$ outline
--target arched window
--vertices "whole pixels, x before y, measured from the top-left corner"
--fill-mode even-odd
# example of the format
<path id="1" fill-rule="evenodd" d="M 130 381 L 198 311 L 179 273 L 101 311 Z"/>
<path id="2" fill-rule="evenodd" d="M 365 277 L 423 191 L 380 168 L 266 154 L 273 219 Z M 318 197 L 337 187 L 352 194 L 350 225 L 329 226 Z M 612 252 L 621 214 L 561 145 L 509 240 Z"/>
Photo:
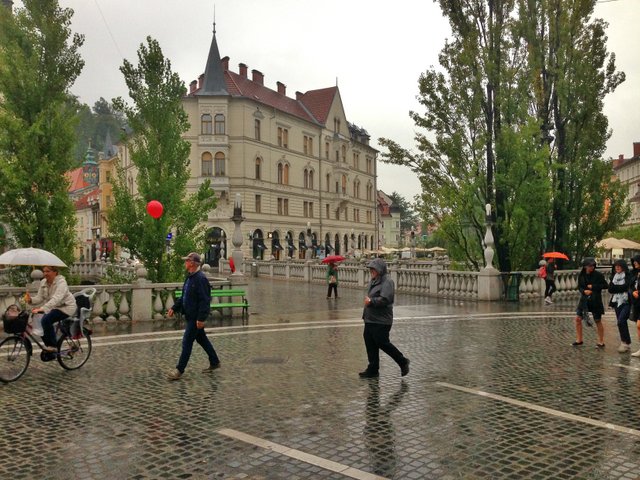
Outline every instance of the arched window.
<path id="1" fill-rule="evenodd" d="M 341 148 L 341 150 L 342 162 L 346 162 L 346 146 L 343 145 Z"/>
<path id="2" fill-rule="evenodd" d="M 327 173 L 326 176 L 326 191 L 329 192 L 330 190 L 330 174 Z"/>
<path id="3" fill-rule="evenodd" d="M 355 179 L 353 183 L 353 194 L 354 198 L 359 198 L 359 190 L 360 184 L 359 180 Z"/>
<path id="4" fill-rule="evenodd" d="M 347 192 L 347 179 L 346 175 L 342 175 L 341 193 L 344 194 L 348 193 Z"/>
<path id="5" fill-rule="evenodd" d="M 368 201 L 371 201 L 372 199 L 372 194 L 373 188 L 371 184 L 369 183 L 368 182 L 366 189 L 367 187 L 366 193 L 366 197 Z"/>
<path id="6" fill-rule="evenodd" d="M 283 184 L 283 165 L 282 163 L 278 163 L 277 168 L 277 183 L 279 184 Z"/>
<path id="7" fill-rule="evenodd" d="M 226 134 L 225 133 L 225 116 L 222 114 L 216 114 L 215 117 L 215 134 L 220 135 Z"/>
<path id="8" fill-rule="evenodd" d="M 225 157 L 224 153 L 218 151 L 215 155 L 215 176 L 226 176 L 225 169 Z"/>
<path id="9" fill-rule="evenodd" d="M 311 189 L 315 188 L 314 187 L 314 172 L 313 170 L 309 170 L 309 180 L 308 184 L 309 184 L 308 188 Z"/>
<path id="10" fill-rule="evenodd" d="M 261 167 L 262 161 L 260 157 L 257 157 L 255 161 L 255 178 L 258 180 L 262 179 L 261 178 Z"/>
<path id="11" fill-rule="evenodd" d="M 201 176 L 213 176 L 213 158 L 210 152 L 203 152 L 201 159 Z"/>
<path id="12" fill-rule="evenodd" d="M 283 184 L 288 185 L 289 183 L 289 165 L 287 164 L 284 165 L 283 178 Z"/>
<path id="13" fill-rule="evenodd" d="M 304 172 L 304 177 L 303 182 L 304 188 L 309 188 L 309 172 L 305 167 Z"/>
<path id="14" fill-rule="evenodd" d="M 209 114 L 203 114 L 201 117 L 201 134 L 205 135 L 209 135 L 212 134 L 213 129 L 212 120 L 212 116 Z"/>

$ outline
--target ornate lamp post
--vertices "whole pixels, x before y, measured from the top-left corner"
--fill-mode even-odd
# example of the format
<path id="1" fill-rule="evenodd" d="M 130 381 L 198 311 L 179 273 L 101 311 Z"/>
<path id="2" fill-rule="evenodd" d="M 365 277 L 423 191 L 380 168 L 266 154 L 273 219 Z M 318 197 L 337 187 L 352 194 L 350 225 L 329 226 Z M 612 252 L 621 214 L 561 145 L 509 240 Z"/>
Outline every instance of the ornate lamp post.
<path id="1" fill-rule="evenodd" d="M 243 275 L 243 254 L 241 250 L 241 247 L 243 243 L 243 239 L 241 231 L 241 224 L 245 219 L 242 215 L 242 206 L 241 195 L 238 193 L 235 198 L 233 214 L 231 218 L 235 225 L 232 240 L 234 248 L 232 255 L 236 270 L 231 276 L 242 277 Z"/>

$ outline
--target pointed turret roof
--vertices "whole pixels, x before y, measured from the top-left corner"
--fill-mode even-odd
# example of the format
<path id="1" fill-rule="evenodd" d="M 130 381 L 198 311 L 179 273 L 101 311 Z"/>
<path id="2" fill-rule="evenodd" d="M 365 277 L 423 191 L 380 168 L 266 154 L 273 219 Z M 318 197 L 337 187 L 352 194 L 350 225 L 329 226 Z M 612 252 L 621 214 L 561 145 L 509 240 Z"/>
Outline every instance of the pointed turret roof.
<path id="1" fill-rule="evenodd" d="M 110 133 L 108 130 L 105 139 L 104 150 L 103 152 L 106 159 L 112 158 L 115 155 L 116 151 L 115 147 L 113 145 Z"/>
<path id="2" fill-rule="evenodd" d="M 215 23 L 214 25 L 213 36 L 207 61 L 204 77 L 203 87 L 195 95 L 229 95 L 224 77 L 224 73 L 222 69 L 221 60 L 215 34 Z"/>

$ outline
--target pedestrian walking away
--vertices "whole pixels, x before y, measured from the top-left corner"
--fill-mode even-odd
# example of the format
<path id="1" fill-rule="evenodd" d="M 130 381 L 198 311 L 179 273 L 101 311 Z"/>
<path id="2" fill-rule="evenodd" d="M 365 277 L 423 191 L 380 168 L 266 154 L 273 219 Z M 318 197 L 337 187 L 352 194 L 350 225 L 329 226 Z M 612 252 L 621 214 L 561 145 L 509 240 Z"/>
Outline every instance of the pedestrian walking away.
<path id="1" fill-rule="evenodd" d="M 381 350 L 391 357 L 401 369 L 401 376 L 406 376 L 409 372 L 409 361 L 391 342 L 389 336 L 393 321 L 393 309 L 395 284 L 388 274 L 386 262 L 378 257 L 368 264 L 371 277 L 367 294 L 364 300 L 364 308 L 362 317 L 364 321 L 364 331 L 363 335 L 368 359 L 368 365 L 366 369 L 359 373 L 359 377 L 368 378 L 379 377 L 379 351 Z"/>
<path id="2" fill-rule="evenodd" d="M 328 282 L 327 299 L 331 298 L 332 290 L 334 293 L 335 298 L 338 298 L 338 293 L 337 289 L 338 283 L 338 269 L 336 264 L 332 262 L 328 264 L 326 277 Z"/>
<path id="3" fill-rule="evenodd" d="M 220 368 L 220 361 L 204 329 L 205 323 L 210 311 L 211 291 L 209 281 L 200 269 L 201 259 L 199 254 L 193 252 L 183 258 L 188 275 L 183 285 L 181 297 L 177 299 L 175 305 L 167 313 L 170 318 L 176 312 L 182 312 L 186 321 L 186 326 L 182 341 L 182 351 L 176 369 L 167 374 L 169 380 L 179 380 L 184 372 L 191 356 L 194 341 L 198 342 L 208 355 L 209 365 L 203 372 L 207 372 Z"/>
<path id="4" fill-rule="evenodd" d="M 556 291 L 555 278 L 555 273 L 556 267 L 554 258 L 549 258 L 544 266 L 545 270 L 545 304 L 552 304 L 552 294 Z"/>
<path id="5" fill-rule="evenodd" d="M 601 293 L 603 289 L 607 289 L 608 285 L 603 274 L 596 270 L 596 261 L 592 258 L 586 258 L 583 262 L 583 267 L 578 276 L 578 288 L 581 295 L 576 311 L 575 325 L 576 327 L 576 341 L 571 345 L 578 346 L 583 346 L 583 317 L 586 321 L 590 311 L 593 316 L 596 326 L 597 334 L 598 338 L 596 348 L 604 348 L 604 326 L 601 320 L 604 313 L 604 308 Z"/>
<path id="6" fill-rule="evenodd" d="M 621 342 L 618 351 L 622 354 L 630 351 L 631 339 L 628 326 L 628 322 L 630 311 L 630 290 L 631 276 L 626 261 L 619 259 L 614 262 L 608 290 L 611 295 L 609 306 L 614 308 Z"/>
<path id="7" fill-rule="evenodd" d="M 629 297 L 631 305 L 629 319 L 634 322 L 636 322 L 638 338 L 640 341 L 640 265 L 640 255 L 632 256 L 632 269 L 630 277 L 630 297 Z M 640 348 L 638 350 L 630 355 L 634 357 L 640 357 Z"/>

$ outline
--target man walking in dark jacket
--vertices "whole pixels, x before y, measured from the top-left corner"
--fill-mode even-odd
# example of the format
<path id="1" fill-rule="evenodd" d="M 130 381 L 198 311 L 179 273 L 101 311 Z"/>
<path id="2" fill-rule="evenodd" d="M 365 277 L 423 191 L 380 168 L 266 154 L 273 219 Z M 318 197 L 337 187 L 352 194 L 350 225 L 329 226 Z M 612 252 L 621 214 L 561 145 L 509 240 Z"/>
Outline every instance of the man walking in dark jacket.
<path id="1" fill-rule="evenodd" d="M 383 259 L 376 258 L 369 263 L 371 278 L 364 304 L 363 318 L 364 322 L 364 338 L 368 359 L 368 368 L 358 374 L 362 378 L 373 378 L 379 376 L 379 350 L 383 351 L 393 358 L 400 367 L 402 376 L 409 374 L 409 360 L 390 342 L 389 335 L 393 321 L 394 283 L 387 273 L 387 266 Z"/>
<path id="2" fill-rule="evenodd" d="M 173 316 L 174 312 L 182 312 L 186 320 L 186 326 L 182 342 L 182 352 L 175 370 L 168 374 L 168 380 L 176 380 L 180 379 L 188 363 L 193 347 L 193 342 L 197 341 L 207 354 L 209 358 L 209 367 L 202 371 L 207 372 L 220 368 L 220 361 L 211 343 L 207 337 L 204 329 L 205 321 L 209 314 L 211 297 L 209 281 L 200 269 L 201 259 L 199 254 L 193 252 L 183 258 L 188 275 L 184 283 L 181 297 L 177 299 L 175 305 L 167 312 L 169 317 Z"/>

